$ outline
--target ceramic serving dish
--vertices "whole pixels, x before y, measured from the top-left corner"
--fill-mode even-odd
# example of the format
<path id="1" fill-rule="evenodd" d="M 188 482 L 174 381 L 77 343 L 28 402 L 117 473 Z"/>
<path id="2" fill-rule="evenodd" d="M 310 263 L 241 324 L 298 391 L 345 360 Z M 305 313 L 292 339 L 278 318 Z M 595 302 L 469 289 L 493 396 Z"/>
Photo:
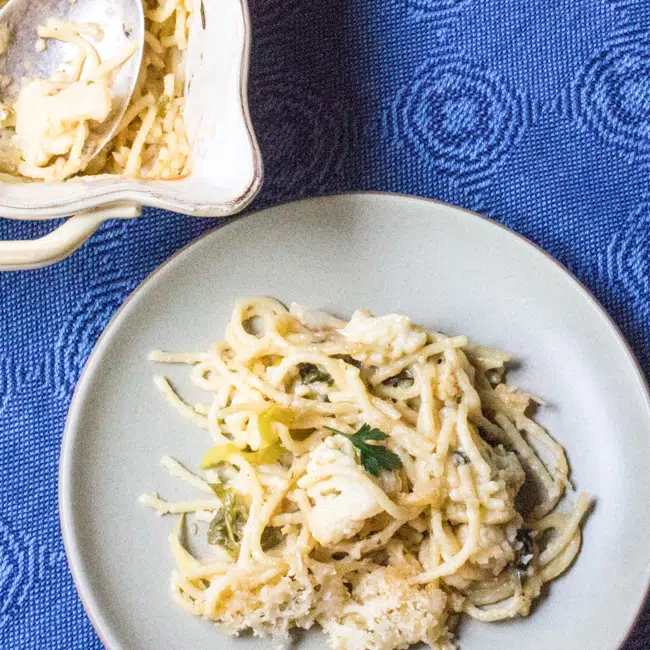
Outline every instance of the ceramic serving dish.
<path id="1" fill-rule="evenodd" d="M 14 242 L 0 242 L 0 269 L 32 268 L 53 263 L 67 256 L 86 240 L 105 219 L 137 217 L 142 206 L 154 206 L 194 216 L 227 216 L 242 210 L 254 197 L 261 186 L 263 173 L 260 153 L 250 121 L 247 100 L 247 83 L 250 42 L 250 25 L 246 0 L 224 0 L 218 3 L 204 2 L 202 11 L 193 12 L 189 42 L 185 122 L 194 150 L 193 172 L 185 179 L 170 181 L 147 181 L 107 175 L 78 179 L 64 183 L 0 183 L 0 217 L 40 220 L 74 215 L 55 231 L 42 239 Z M 81 8 L 91 0 L 77 3 Z"/>

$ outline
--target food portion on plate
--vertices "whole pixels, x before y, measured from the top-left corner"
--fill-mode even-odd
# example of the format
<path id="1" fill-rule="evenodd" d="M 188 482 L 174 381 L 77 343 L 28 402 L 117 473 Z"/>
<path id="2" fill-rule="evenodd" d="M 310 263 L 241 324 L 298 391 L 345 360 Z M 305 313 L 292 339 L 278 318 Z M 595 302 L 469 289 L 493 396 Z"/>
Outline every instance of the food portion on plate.
<path id="1" fill-rule="evenodd" d="M 580 523 L 590 503 L 587 494 L 573 492 L 564 449 L 529 415 L 542 401 L 505 383 L 509 354 L 415 325 L 407 316 L 392 314 L 379 317 L 357 310 L 348 321 L 293 305 L 288 309 L 271 298 L 253 298 L 237 303 L 224 337 L 206 352 L 152 352 L 150 361 L 191 365 L 190 380 L 208 394 L 208 402 L 186 402 L 163 376 L 155 376 L 155 384 L 174 409 L 207 432 L 212 440 L 196 473 L 168 455 L 161 460 L 170 473 L 197 489 L 197 499 L 176 501 L 145 493 L 139 500 L 159 513 L 181 515 L 169 540 L 176 567 L 172 575 L 173 598 L 190 613 L 214 621 L 219 629 L 235 635 L 248 630 L 282 644 L 288 640 L 290 630 L 320 624 L 333 650 L 392 650 L 423 642 L 438 650 L 456 648 L 455 628 L 462 613 L 486 622 L 528 615 L 544 584 L 565 572 L 581 549 Z M 194 538 L 207 542 L 201 552 L 189 552 Z"/>
<path id="2" fill-rule="evenodd" d="M 188 28 L 192 10 L 190 0 L 143 0 L 145 12 L 145 41 L 142 65 L 131 100 L 112 138 L 95 157 L 88 161 L 84 154 L 94 142 L 98 145 L 97 126 L 107 121 L 116 98 L 112 94 L 114 76 L 137 49 L 133 43 L 126 47 L 121 55 L 102 61 L 96 46 L 105 38 L 100 25 L 93 23 L 71 23 L 52 18 L 34 34 L 34 57 L 42 55 L 52 41 L 74 45 L 75 53 L 63 69 L 49 79 L 30 79 L 14 80 L 5 76 L 0 81 L 5 87 L 12 84 L 18 86 L 14 98 L 0 104 L 0 172 L 12 177 L 58 183 L 79 175 L 113 174 L 146 179 L 176 179 L 188 175 L 191 168 L 191 150 L 183 118 L 185 95 L 185 54 L 188 44 Z M 11 46 L 11 33 L 6 26 L 1 38 L 3 55 Z M 125 34 L 130 26 L 124 25 Z"/>

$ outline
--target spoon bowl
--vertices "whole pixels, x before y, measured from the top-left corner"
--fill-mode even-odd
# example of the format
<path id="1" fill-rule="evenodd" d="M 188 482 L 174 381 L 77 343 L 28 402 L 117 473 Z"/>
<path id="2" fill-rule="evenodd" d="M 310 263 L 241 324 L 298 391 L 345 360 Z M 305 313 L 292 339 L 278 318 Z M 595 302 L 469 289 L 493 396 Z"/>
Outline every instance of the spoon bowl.
<path id="1" fill-rule="evenodd" d="M 9 31 L 9 39 L 6 52 L 0 61 L 0 74 L 11 78 L 10 83 L 0 90 L 0 101 L 13 102 L 19 93 L 23 79 L 31 78 L 51 79 L 76 54 L 77 46 L 49 39 L 44 50 L 37 47 L 39 26 L 45 25 L 50 18 L 76 23 L 93 23 L 99 25 L 103 33 L 101 40 L 92 41 L 102 61 L 122 55 L 134 42 L 137 48 L 132 56 L 115 72 L 111 89 L 112 108 L 106 120 L 96 125 L 83 153 L 84 164 L 88 163 L 105 145 L 112 137 L 127 108 L 137 81 L 142 60 L 144 44 L 144 14 L 142 0 L 77 0 L 73 3 L 68 0 L 10 0 L 0 12 L 0 25 L 6 25 Z"/>

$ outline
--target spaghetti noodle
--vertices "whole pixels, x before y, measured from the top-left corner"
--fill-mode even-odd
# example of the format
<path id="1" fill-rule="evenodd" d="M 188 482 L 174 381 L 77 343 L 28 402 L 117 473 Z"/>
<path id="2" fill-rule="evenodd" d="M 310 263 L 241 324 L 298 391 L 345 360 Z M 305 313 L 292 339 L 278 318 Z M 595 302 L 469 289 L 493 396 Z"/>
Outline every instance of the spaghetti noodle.
<path id="1" fill-rule="evenodd" d="M 208 431 L 215 446 L 204 457 L 202 478 L 166 456 L 162 462 L 170 472 L 203 493 L 196 501 L 168 502 L 155 495 L 142 495 L 141 502 L 162 514 L 179 513 L 182 517 L 171 538 L 176 567 L 172 579 L 174 597 L 185 610 L 213 621 L 231 635 L 247 630 L 285 642 L 291 629 L 320 623 L 333 650 L 398 649 L 421 641 L 438 650 L 455 649 L 454 624 L 461 613 L 486 622 L 527 615 L 543 584 L 565 572 L 580 550 L 580 523 L 590 503 L 586 494 L 572 491 L 564 449 L 527 415 L 532 397 L 505 384 L 504 373 L 510 355 L 417 326 L 402 315 L 375 316 L 357 311 L 349 322 L 265 298 L 255 298 L 237 303 L 224 339 L 204 354 L 152 352 L 151 361 L 192 365 L 191 381 L 212 395 L 211 403 L 192 405 L 182 400 L 165 378 L 155 378 L 161 393 L 180 414 Z M 193 557 L 181 540 L 185 516 L 207 526 L 211 557 Z M 537 502 L 522 506 L 523 486 L 533 482 L 544 494 Z"/>

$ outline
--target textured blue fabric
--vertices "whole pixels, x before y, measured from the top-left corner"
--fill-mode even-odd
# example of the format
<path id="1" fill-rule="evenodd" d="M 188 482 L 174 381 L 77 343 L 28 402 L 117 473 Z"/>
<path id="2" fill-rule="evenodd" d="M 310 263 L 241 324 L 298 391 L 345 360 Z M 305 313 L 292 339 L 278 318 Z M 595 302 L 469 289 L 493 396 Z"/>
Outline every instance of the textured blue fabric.
<path id="1" fill-rule="evenodd" d="M 416 194 L 449 202 L 486 214 L 534 240 L 574 272 L 597 296 L 620 325 L 645 369 L 650 374 L 650 1 L 639 0 L 251 0 L 254 40 L 250 86 L 251 110 L 265 161 L 267 181 L 254 207 L 341 190 L 374 189 Z M 150 210 L 138 221 L 106 224 L 78 253 L 54 267 L 30 272 L 0 274 L 0 649 L 88 650 L 102 647 L 80 605 L 64 556 L 57 514 L 57 464 L 64 419 L 75 382 L 98 335 L 131 290 L 166 257 L 216 223 Z M 51 230 L 52 223 L 20 223 L 0 219 L 0 238 L 33 237 Z M 650 649 L 650 609 L 624 649 Z"/>

